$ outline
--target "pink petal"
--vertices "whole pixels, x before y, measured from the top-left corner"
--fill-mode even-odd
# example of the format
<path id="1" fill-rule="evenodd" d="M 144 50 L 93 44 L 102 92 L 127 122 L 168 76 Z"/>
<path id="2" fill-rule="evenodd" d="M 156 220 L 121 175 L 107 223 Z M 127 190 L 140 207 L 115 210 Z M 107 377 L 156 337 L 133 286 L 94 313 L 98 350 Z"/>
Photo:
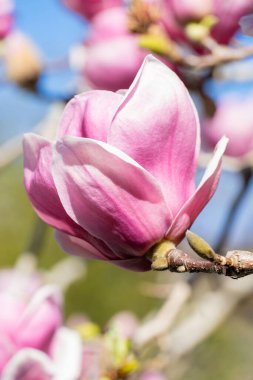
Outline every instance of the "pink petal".
<path id="1" fill-rule="evenodd" d="M 6 335 L 6 334 L 1 332 L 0 337 L 0 374 L 1 374 L 3 369 L 5 368 L 6 364 L 13 355 L 15 352 L 16 348 L 11 339 L 9 339 Z M 2 309 L 2 304 L 1 307 Z"/>
<path id="2" fill-rule="evenodd" d="M 151 264 L 149 260 L 147 260 L 145 256 L 140 257 L 136 258 L 122 259 L 116 260 L 112 258 L 108 257 L 103 253 L 97 250 L 87 242 L 83 240 L 63 233 L 57 230 L 55 235 L 57 241 L 61 247 L 65 252 L 79 256 L 88 259 L 92 259 L 109 260 L 113 264 L 120 267 L 130 270 L 135 271 L 146 271 L 151 269 Z"/>
<path id="3" fill-rule="evenodd" d="M 41 288 L 34 295 L 20 319 L 19 324 L 18 333 L 14 338 L 18 347 L 31 347 L 43 350 L 47 349 L 55 332 L 62 322 L 62 305 L 61 295 L 57 287 L 48 285 Z"/>
<path id="4" fill-rule="evenodd" d="M 104 243 L 96 239 L 85 231 L 68 216 L 62 205 L 53 180 L 51 172 L 52 160 L 52 146 L 49 141 L 35 134 L 26 134 L 24 140 L 24 178 L 26 190 L 34 208 L 43 221 L 59 230 L 71 235 L 79 237 L 84 239 L 96 247 L 104 253 L 106 257 L 110 257 L 113 255 L 108 247 L 106 247 Z"/>
<path id="5" fill-rule="evenodd" d="M 200 183 L 198 187 L 194 193 L 183 206 L 173 221 L 166 235 L 166 238 L 178 244 L 183 238 L 187 229 L 188 229 L 211 198 L 213 195 L 217 187 L 220 175 L 221 167 L 221 160 L 227 145 L 228 141 L 227 137 L 223 137 L 220 141 L 217 146 L 213 157 L 208 166 Z"/>
<path id="6" fill-rule="evenodd" d="M 35 210 L 44 222 L 64 232 L 75 235 L 82 235 L 82 230 L 70 218 L 66 213 L 61 203 L 54 184 L 51 172 L 52 158 L 52 146 L 50 142 L 44 138 L 34 134 L 26 134 L 23 141 L 24 159 L 24 184 L 30 200 Z"/>
<path id="7" fill-rule="evenodd" d="M 122 95 L 107 91 L 89 91 L 75 97 L 69 102 L 64 111 L 58 131 L 58 137 L 63 137 L 64 135 L 68 135 L 82 137 L 87 137 L 98 140 L 105 141 L 107 140 L 107 133 L 113 117 L 122 99 Z"/>
<path id="8" fill-rule="evenodd" d="M 82 367 L 83 351 L 82 342 L 79 335 L 76 332 L 62 326 L 57 332 L 51 348 L 51 352 L 52 359 L 55 365 L 56 373 L 53 380 L 71 380 L 80 379 L 81 371 Z"/>
<path id="9" fill-rule="evenodd" d="M 144 58 L 146 54 L 144 49 L 139 48 L 137 38 L 133 35 L 126 35 L 103 41 L 87 47 L 87 60 L 85 64 L 83 72 L 86 79 L 93 88 L 115 91 L 122 89 L 128 88 L 131 84 L 137 72 L 141 66 Z"/>
<path id="10" fill-rule="evenodd" d="M 103 41 L 107 39 L 111 39 L 116 37 L 129 34 L 128 23 L 128 19 L 127 8 L 121 6 L 119 7 L 115 7 L 104 10 L 100 12 L 93 18 L 92 23 L 92 27 L 89 34 L 88 38 L 84 43 L 90 45 Z"/>
<path id="11" fill-rule="evenodd" d="M 55 369 L 53 363 L 47 355 L 40 351 L 33 349 L 23 349 L 18 352 L 7 364 L 1 377 L 1 380 L 53 380 L 54 376 Z"/>
<path id="12" fill-rule="evenodd" d="M 63 141 L 56 144 L 53 168 L 53 177 L 62 203 L 66 211 L 71 217 L 75 221 L 93 236 L 104 241 L 109 248 L 120 257 L 127 258 L 131 255 L 142 255 L 156 242 L 162 238 L 170 223 L 170 216 L 167 210 L 159 187 L 153 177 L 128 156 L 107 144 L 93 140 L 70 137 L 66 137 Z"/>
<path id="13" fill-rule="evenodd" d="M 98 259 L 105 260 L 109 258 L 105 253 L 101 252 L 92 245 L 83 239 L 78 238 L 70 235 L 68 235 L 59 231 L 56 231 L 55 236 L 56 239 L 59 244 L 64 251 L 87 259 L 92 259 L 96 258 Z M 113 252 L 112 255 L 113 257 Z"/>
<path id="14" fill-rule="evenodd" d="M 199 124 L 196 111 L 187 90 L 175 73 L 152 56 L 148 56 L 133 83 L 124 98 L 113 120 L 108 142 L 129 155 L 154 176 L 159 181 L 168 206 L 174 216 L 195 188 L 193 182 L 196 164 L 196 158 L 199 148 Z"/>
<path id="15" fill-rule="evenodd" d="M 109 262 L 117 266 L 131 271 L 142 272 L 148 271 L 151 270 L 151 262 L 144 256 L 141 257 L 128 259 L 114 260 L 112 260 Z"/>
<path id="16" fill-rule="evenodd" d="M 80 13 L 83 17 L 90 19 L 91 19 L 97 14 L 108 8 L 115 7 L 122 5 L 122 1 L 120 0 L 94 0 L 90 1 L 84 0 L 64 0 L 65 5 L 69 7 L 71 9 L 75 11 Z"/>

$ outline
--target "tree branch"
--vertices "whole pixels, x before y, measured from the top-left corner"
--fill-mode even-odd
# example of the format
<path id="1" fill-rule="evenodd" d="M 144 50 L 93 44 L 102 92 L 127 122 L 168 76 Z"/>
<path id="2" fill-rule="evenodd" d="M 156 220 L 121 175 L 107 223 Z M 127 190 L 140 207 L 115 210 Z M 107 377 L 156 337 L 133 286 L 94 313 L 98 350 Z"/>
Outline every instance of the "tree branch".
<path id="1" fill-rule="evenodd" d="M 214 273 L 230 277 L 236 279 L 247 276 L 248 275 L 253 274 L 253 253 L 248 251 L 242 251 L 238 250 L 230 251 L 227 253 L 226 257 L 220 256 L 223 260 L 220 262 L 213 262 L 205 260 L 196 259 L 190 256 L 186 253 L 178 249 L 173 249 L 166 253 L 167 267 L 161 270 L 168 270 L 172 272 L 183 273 L 187 272 L 192 273 L 197 272 L 210 273 Z M 157 267 L 156 270 L 160 270 Z"/>

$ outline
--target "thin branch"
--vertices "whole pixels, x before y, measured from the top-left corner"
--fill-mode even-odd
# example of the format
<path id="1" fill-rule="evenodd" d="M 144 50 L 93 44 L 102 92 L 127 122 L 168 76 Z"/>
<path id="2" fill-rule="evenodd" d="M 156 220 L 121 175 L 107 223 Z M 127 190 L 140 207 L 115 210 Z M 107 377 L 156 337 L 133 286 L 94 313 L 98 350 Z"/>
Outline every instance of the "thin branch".
<path id="1" fill-rule="evenodd" d="M 191 55 L 181 55 L 177 62 L 182 65 L 188 67 L 195 69 L 203 69 L 210 68 L 226 63 L 235 61 L 240 60 L 253 55 L 253 46 L 245 46 L 237 48 L 227 47 L 228 46 L 219 45 L 217 49 L 215 49 L 212 53 L 204 55 L 199 56 L 190 54 Z"/>
<path id="2" fill-rule="evenodd" d="M 183 282 L 179 282 L 174 285 L 168 297 L 161 308 L 153 318 L 145 323 L 141 325 L 135 334 L 134 339 L 134 343 L 137 349 L 145 346 L 153 340 L 158 338 L 167 333 L 178 314 L 182 307 L 190 296 L 190 286 Z"/>
<path id="3" fill-rule="evenodd" d="M 226 257 L 218 255 L 221 259 L 220 262 L 216 261 L 216 262 L 205 260 L 196 259 L 190 256 L 186 253 L 178 249 L 171 249 L 165 256 L 167 263 L 167 267 L 161 270 L 168 270 L 172 272 L 183 273 L 189 272 L 190 273 L 197 273 L 201 272 L 206 273 L 215 273 L 221 275 L 228 276 L 234 279 L 247 276 L 248 275 L 253 274 L 253 253 L 248 251 L 242 251 L 238 250 L 230 251 L 227 253 Z"/>
<path id="4" fill-rule="evenodd" d="M 217 290 L 204 293 L 196 302 L 192 310 L 191 314 L 186 317 L 174 330 L 160 341 L 162 351 L 172 359 L 178 359 L 192 350 L 200 343 L 206 339 L 218 326 L 222 324 L 235 308 L 242 299 L 252 294 L 253 286 L 253 282 L 251 277 L 242 280 L 239 287 L 235 283 L 224 279 Z"/>

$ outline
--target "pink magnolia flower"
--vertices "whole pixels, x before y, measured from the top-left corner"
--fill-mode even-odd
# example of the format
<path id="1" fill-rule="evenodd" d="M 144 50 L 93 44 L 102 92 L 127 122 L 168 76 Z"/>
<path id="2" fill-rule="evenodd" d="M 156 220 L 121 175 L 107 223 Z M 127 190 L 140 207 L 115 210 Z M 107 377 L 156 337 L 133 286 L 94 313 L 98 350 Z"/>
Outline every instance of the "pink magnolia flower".
<path id="1" fill-rule="evenodd" d="M 239 28 L 239 22 L 241 17 L 248 13 L 253 12 L 253 4 L 252 0 L 229 0 L 223 1 L 217 0 L 213 0 L 214 11 L 214 15 L 217 16 L 218 20 L 217 24 L 212 28 L 212 36 L 220 43 L 227 44 Z"/>
<path id="2" fill-rule="evenodd" d="M 224 133 L 229 138 L 229 142 L 226 154 L 237 157 L 242 156 L 253 150 L 253 120 L 252 95 L 245 99 L 235 95 L 225 97 L 218 102 L 216 111 L 213 117 L 204 121 L 203 130 L 203 137 L 209 147 L 213 148 Z"/>
<path id="3" fill-rule="evenodd" d="M 122 1 L 120 0 L 94 0 L 90 1 L 84 0 L 64 0 L 65 5 L 71 9 L 79 13 L 84 17 L 88 19 L 92 19 L 96 14 L 108 8 L 110 8 L 122 5 Z"/>
<path id="4" fill-rule="evenodd" d="M 81 379 L 82 361 L 82 343 L 78 334 L 64 327 L 62 327 L 57 330 L 52 343 L 50 353 L 43 352 L 37 349 L 29 348 L 24 348 L 18 351 L 12 358 L 5 367 L 1 377 L 2 380 L 76 380 Z"/>
<path id="5" fill-rule="evenodd" d="M 28 276 L 16 270 L 0 271 L 0 305 L 1 309 L 0 318 L 0 374 L 6 364 L 13 355 L 19 350 L 25 347 L 30 347 L 42 350 L 47 351 L 56 330 L 61 323 L 61 299 L 58 289 L 52 286 L 46 286 L 40 287 L 40 282 L 36 276 Z"/>
<path id="6" fill-rule="evenodd" d="M 90 37 L 86 42 L 86 59 L 82 70 L 85 78 L 90 86 L 94 88 L 104 89 L 114 91 L 129 87 L 134 78 L 136 73 L 140 67 L 146 54 L 145 50 L 139 47 L 137 37 L 129 32 L 127 26 L 127 14 L 126 9 L 118 7 L 106 10 L 98 14 L 93 20 Z"/>
<path id="7" fill-rule="evenodd" d="M 25 135 L 24 143 L 25 187 L 34 208 L 41 218 L 56 229 L 56 237 L 60 245 L 68 252 L 90 258 L 101 259 L 132 270 L 150 270 L 150 263 L 145 256 L 154 245 L 165 238 L 177 244 L 182 240 L 187 230 L 212 196 L 216 189 L 220 173 L 221 160 L 226 144 L 225 138 L 221 141 L 209 166 L 199 186 L 195 187 L 194 178 L 199 150 L 199 123 L 196 111 L 187 90 L 176 74 L 152 56 L 148 56 L 144 62 L 129 90 L 119 93 L 103 91 L 92 91 L 84 93 L 71 100 L 65 110 L 60 124 L 56 141 L 52 142 L 34 134 Z"/>
<path id="8" fill-rule="evenodd" d="M 253 5 L 252 0 L 229 0 L 225 1 L 215 0 L 211 0 L 203 1 L 199 0 L 195 1 L 185 0 L 179 2 L 175 0 L 162 0 L 165 7 L 165 14 L 163 18 L 164 23 L 169 33 L 173 38 L 177 39 L 177 38 L 185 40 L 186 36 L 184 32 L 184 26 L 190 21 L 199 21 L 204 17 L 210 15 L 217 17 L 217 22 L 211 29 L 211 35 L 218 43 L 227 44 L 239 28 L 239 21 L 242 16 L 253 11 Z"/>
<path id="9" fill-rule="evenodd" d="M 12 1 L 10 0 L 0 0 L 0 39 L 4 38 L 5 36 L 9 34 L 12 29 L 13 23 L 13 12 L 14 6 Z"/>

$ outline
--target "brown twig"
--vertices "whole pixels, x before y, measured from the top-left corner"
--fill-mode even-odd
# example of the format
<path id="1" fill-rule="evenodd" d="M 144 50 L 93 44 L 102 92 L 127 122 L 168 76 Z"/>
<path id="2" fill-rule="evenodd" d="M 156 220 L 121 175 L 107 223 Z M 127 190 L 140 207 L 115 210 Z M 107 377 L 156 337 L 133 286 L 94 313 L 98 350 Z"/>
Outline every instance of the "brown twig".
<path id="1" fill-rule="evenodd" d="M 183 273 L 187 272 L 192 273 L 197 272 L 210 273 L 214 273 L 231 277 L 232 278 L 237 279 L 248 275 L 253 274 L 253 252 L 243 251 L 237 250 L 228 252 L 226 256 L 219 256 L 225 259 L 220 262 L 213 262 L 205 260 L 196 259 L 190 256 L 186 253 L 178 249 L 173 249 L 168 252 L 166 256 L 167 262 L 167 268 L 162 270 L 168 270 L 172 272 Z"/>
<path id="2" fill-rule="evenodd" d="M 178 64 L 195 69 L 203 69 L 210 68 L 226 63 L 235 61 L 240 60 L 253 55 L 253 46 L 244 46 L 239 48 L 235 48 L 224 46 L 219 46 L 219 48 L 208 54 L 199 56 L 200 55 L 192 55 L 194 54 L 185 55 L 181 54 L 177 61 Z"/>

